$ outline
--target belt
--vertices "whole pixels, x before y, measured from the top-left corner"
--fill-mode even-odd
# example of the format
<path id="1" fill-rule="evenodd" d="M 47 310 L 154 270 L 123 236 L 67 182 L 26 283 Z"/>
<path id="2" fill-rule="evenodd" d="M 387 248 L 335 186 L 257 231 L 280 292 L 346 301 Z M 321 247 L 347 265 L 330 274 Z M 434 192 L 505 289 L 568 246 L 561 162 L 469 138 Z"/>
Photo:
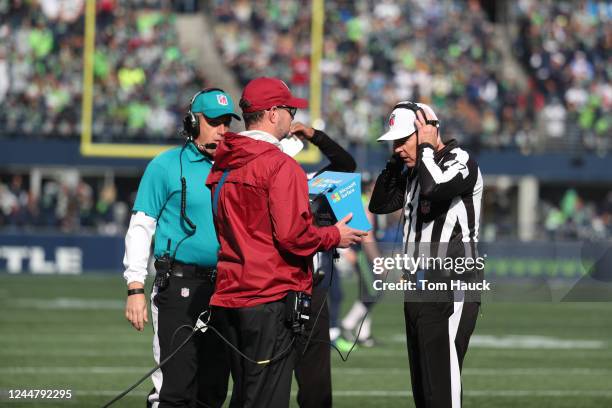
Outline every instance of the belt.
<path id="1" fill-rule="evenodd" d="M 184 264 L 180 262 L 174 261 L 171 269 L 169 272 L 170 276 L 173 276 L 181 278 L 194 279 L 209 279 L 214 282 L 216 275 L 217 271 L 215 267 L 202 267 L 197 265 L 189 264 Z"/>

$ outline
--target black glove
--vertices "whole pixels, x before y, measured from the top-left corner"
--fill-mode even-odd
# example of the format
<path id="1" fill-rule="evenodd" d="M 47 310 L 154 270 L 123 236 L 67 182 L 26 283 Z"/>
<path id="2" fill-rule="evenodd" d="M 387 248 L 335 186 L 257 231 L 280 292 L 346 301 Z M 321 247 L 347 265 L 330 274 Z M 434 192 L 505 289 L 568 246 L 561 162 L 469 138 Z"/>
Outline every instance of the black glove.
<path id="1" fill-rule="evenodd" d="M 399 174 L 403 171 L 404 167 L 404 162 L 401 158 L 397 153 L 393 153 L 387 162 L 385 169 L 385 171 L 389 172 L 391 175 L 395 175 Z"/>
<path id="2" fill-rule="evenodd" d="M 405 167 L 402 159 L 397 154 L 393 154 L 387 162 L 386 166 L 378 177 L 373 190 L 368 207 L 370 211 L 375 214 L 387 214 L 402 208 L 407 181 L 408 173 L 403 171 Z"/>

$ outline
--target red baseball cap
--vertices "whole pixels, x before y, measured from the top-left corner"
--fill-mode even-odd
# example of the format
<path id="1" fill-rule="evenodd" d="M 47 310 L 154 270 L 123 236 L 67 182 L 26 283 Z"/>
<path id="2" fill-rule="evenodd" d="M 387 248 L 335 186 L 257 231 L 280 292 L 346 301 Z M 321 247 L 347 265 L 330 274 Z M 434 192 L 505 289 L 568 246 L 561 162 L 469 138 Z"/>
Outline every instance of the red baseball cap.
<path id="1" fill-rule="evenodd" d="M 269 109 L 275 106 L 286 106 L 303 109 L 308 107 L 308 100 L 294 97 L 286 84 L 281 80 L 277 78 L 267 77 L 260 77 L 250 81 L 245 87 L 242 94 L 240 105 L 244 113 L 250 113 Z"/>

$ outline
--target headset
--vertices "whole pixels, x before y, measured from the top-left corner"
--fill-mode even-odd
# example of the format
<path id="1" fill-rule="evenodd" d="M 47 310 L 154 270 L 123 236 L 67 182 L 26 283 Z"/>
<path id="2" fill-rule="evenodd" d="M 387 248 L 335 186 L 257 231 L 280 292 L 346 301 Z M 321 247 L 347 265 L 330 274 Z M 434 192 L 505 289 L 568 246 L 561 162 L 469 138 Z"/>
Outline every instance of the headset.
<path id="1" fill-rule="evenodd" d="M 426 113 L 424 109 L 416 103 L 408 101 L 410 102 L 402 102 L 394 106 L 393 110 L 398 109 L 408 109 L 414 112 L 416 116 L 418 111 L 421 111 L 427 125 L 431 125 L 439 129 L 440 125 L 439 120 L 433 120 L 427 119 Z"/>
<path id="2" fill-rule="evenodd" d="M 200 126 L 199 118 L 192 112 L 192 108 L 193 104 L 197 97 L 203 94 L 216 91 L 225 92 L 219 88 L 205 88 L 195 94 L 192 98 L 187 112 L 183 120 L 183 128 L 186 138 L 186 142 L 191 142 L 199 136 Z"/>

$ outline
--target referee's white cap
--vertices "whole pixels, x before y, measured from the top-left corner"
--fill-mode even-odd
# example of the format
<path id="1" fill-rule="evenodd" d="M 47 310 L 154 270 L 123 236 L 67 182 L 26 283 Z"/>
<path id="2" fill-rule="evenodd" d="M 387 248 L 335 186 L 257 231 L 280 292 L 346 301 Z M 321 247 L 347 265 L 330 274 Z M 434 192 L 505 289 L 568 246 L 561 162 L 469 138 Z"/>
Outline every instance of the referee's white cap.
<path id="1" fill-rule="evenodd" d="M 401 139 L 411 135 L 417 130 L 415 125 L 416 119 L 416 113 L 410 109 L 399 107 L 392 111 L 388 121 L 389 130 L 377 139 L 377 141 L 389 141 Z M 437 116 L 430 106 L 422 103 L 417 103 L 425 112 L 428 120 L 438 120 Z M 409 101 L 401 101 L 396 106 L 401 104 L 411 102 Z"/>

